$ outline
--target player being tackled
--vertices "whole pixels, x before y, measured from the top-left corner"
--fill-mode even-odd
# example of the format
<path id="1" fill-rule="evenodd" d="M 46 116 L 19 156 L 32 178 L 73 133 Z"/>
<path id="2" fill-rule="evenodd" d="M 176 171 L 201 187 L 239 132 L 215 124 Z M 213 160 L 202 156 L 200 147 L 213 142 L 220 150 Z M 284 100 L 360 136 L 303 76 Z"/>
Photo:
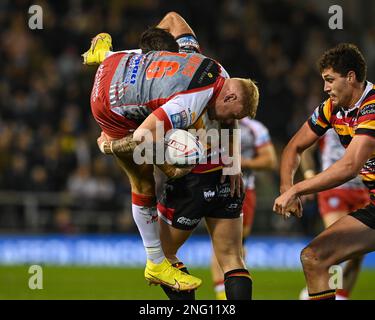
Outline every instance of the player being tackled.
<path id="1" fill-rule="evenodd" d="M 141 193 L 145 189 L 145 181 L 139 183 L 136 181 L 141 181 L 143 177 L 135 178 L 136 174 L 150 170 L 150 167 L 146 165 L 142 166 L 135 170 L 135 164 L 127 159 L 122 159 L 115 157 L 128 176 L 132 184 L 133 215 L 136 223 L 140 231 L 145 247 L 147 255 L 147 261 L 144 275 L 147 281 L 151 284 L 161 284 L 177 291 L 188 291 L 196 289 L 201 285 L 202 280 L 176 268 L 166 259 L 160 245 L 160 241 L 156 223 L 157 219 L 154 219 L 157 214 L 156 212 L 153 192 L 148 192 L 152 195 Z M 90 65 L 97 65 L 103 62 L 107 54 L 112 48 L 112 37 L 107 33 L 100 33 L 92 39 L 90 48 L 82 55 L 83 59 L 83 64 Z M 151 165 L 151 176 L 153 169 Z"/>

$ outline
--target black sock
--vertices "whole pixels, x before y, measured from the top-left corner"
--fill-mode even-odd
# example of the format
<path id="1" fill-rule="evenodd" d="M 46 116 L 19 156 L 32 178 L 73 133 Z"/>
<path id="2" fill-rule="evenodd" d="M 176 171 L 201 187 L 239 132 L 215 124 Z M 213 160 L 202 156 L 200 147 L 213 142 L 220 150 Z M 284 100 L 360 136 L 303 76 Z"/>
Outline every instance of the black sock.
<path id="1" fill-rule="evenodd" d="M 312 300 L 335 300 L 336 298 L 336 290 L 326 290 L 328 291 L 324 291 L 312 294 L 309 294 L 309 299 Z"/>
<path id="2" fill-rule="evenodd" d="M 168 287 L 164 285 L 161 285 L 161 286 L 163 290 L 170 300 L 195 300 L 195 290 L 185 291 L 175 291 Z M 183 264 L 182 262 L 178 262 L 173 264 L 172 265 L 177 268 L 186 273 L 189 274 L 188 270 L 187 269 Z"/>
<path id="3" fill-rule="evenodd" d="M 224 274 L 224 281 L 226 296 L 228 300 L 252 300 L 252 281 L 250 275 L 246 269 L 235 269 L 230 271 L 229 271 Z"/>

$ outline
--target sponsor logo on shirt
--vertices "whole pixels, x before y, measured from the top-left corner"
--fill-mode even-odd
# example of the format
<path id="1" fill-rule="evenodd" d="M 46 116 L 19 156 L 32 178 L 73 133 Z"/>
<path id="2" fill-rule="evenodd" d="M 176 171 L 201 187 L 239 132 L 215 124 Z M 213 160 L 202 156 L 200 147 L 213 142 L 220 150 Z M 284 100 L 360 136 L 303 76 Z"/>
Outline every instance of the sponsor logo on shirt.
<path id="1" fill-rule="evenodd" d="M 375 112 L 375 104 L 371 104 L 364 107 L 364 108 L 360 110 L 360 115 L 362 116 L 370 114 L 374 114 Z"/>
<path id="2" fill-rule="evenodd" d="M 129 84 L 133 85 L 136 83 L 139 66 L 141 60 L 143 56 L 144 55 L 138 54 L 136 55 L 135 55 L 129 60 L 128 69 L 128 70 L 125 76 L 124 83 L 125 84 Z"/>
<path id="3" fill-rule="evenodd" d="M 188 116 L 185 110 L 181 111 L 181 112 L 173 114 L 170 116 L 172 124 L 173 124 L 173 128 L 185 128 L 188 124 Z"/>

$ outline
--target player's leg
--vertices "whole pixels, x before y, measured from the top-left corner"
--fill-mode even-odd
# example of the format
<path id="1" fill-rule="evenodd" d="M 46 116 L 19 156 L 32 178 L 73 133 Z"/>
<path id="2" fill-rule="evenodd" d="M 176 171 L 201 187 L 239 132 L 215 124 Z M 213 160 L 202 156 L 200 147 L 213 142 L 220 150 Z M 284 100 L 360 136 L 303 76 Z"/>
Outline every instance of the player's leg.
<path id="1" fill-rule="evenodd" d="M 178 290 L 189 290 L 196 288 L 200 285 L 200 279 L 189 275 L 178 269 L 173 267 L 169 261 L 165 257 L 161 244 L 159 231 L 158 216 L 156 208 L 155 187 L 155 183 L 153 175 L 153 165 L 139 165 L 135 164 L 131 155 L 125 156 L 115 156 L 117 162 L 129 178 L 132 191 L 132 207 L 133 217 L 136 224 L 141 235 L 147 256 L 147 262 L 145 272 L 145 278 L 151 283 L 158 284 L 162 283 L 165 285 Z M 180 284 L 176 289 L 175 279 L 179 280 Z"/>
<path id="2" fill-rule="evenodd" d="M 224 279 L 224 274 L 217 260 L 215 253 L 213 253 L 211 259 L 211 267 L 210 265 L 212 278 L 215 293 L 216 297 L 216 300 L 226 300 L 225 290 Z"/>
<path id="3" fill-rule="evenodd" d="M 246 252 L 244 245 L 245 240 L 250 234 L 252 227 L 254 218 L 256 198 L 255 190 L 251 189 L 246 189 L 245 196 L 243 206 L 243 250 L 243 257 L 245 260 Z M 213 253 L 211 263 L 211 270 L 213 282 L 217 300 L 226 300 L 224 281 L 224 274 L 222 270 L 217 261 L 215 254 Z"/>
<path id="4" fill-rule="evenodd" d="M 132 193 L 132 211 L 134 220 L 141 235 L 146 251 L 148 259 L 155 263 L 160 263 L 165 257 L 161 247 L 159 232 L 159 228 L 157 222 L 158 218 L 156 208 L 155 183 L 153 175 L 153 165 L 144 164 L 140 165 L 135 164 L 132 158 L 132 154 L 127 156 L 114 156 L 118 164 L 128 176 L 130 182 Z"/>
<path id="5" fill-rule="evenodd" d="M 330 287 L 330 277 L 333 275 L 329 273 L 330 267 L 351 259 L 359 257 L 364 254 L 375 250 L 375 206 L 368 206 L 340 219 L 319 235 L 301 252 L 301 259 L 307 283 L 309 294 L 311 299 L 326 299 L 334 298 L 335 294 L 335 289 Z"/>
<path id="6" fill-rule="evenodd" d="M 192 231 L 199 223 L 201 219 L 200 211 L 203 209 L 197 195 L 197 191 L 196 186 L 199 185 L 199 175 L 189 174 L 180 178 L 166 181 L 163 192 L 158 204 L 158 212 L 160 220 L 161 236 L 162 246 L 166 256 L 172 263 L 180 267 L 182 271 L 188 273 L 187 269 L 179 260 L 176 256 L 177 251 L 190 235 Z M 170 299 L 194 299 L 194 291 L 184 294 L 179 293 L 178 295 L 163 288 Z"/>
<path id="7" fill-rule="evenodd" d="M 336 291 L 336 299 L 344 300 L 348 299 L 358 277 L 359 272 L 361 268 L 361 264 L 363 260 L 363 256 L 349 260 L 345 262 L 343 273 L 343 288 Z M 344 211 L 338 211 L 334 212 L 327 212 L 322 218 L 326 229 L 341 218 L 347 215 L 348 213 Z"/>
<path id="8" fill-rule="evenodd" d="M 352 212 L 367 205 L 369 201 L 368 191 L 360 189 L 335 189 L 322 192 L 318 195 L 318 200 L 320 211 L 325 228 L 327 228 L 350 212 Z M 358 277 L 359 273 L 363 259 L 362 256 L 357 258 L 346 261 L 344 266 L 343 275 L 343 288 L 336 291 L 336 299 L 344 300 L 348 299 Z"/>
<path id="9" fill-rule="evenodd" d="M 224 283 L 227 300 L 244 300 L 251 299 L 252 295 L 252 281 L 245 265 L 242 255 L 242 217 L 227 219 L 214 218 L 206 217 L 206 223 L 212 240 L 214 252 L 218 262 L 224 274 Z"/>
<path id="10" fill-rule="evenodd" d="M 191 234 L 193 230 L 180 230 L 173 227 L 162 219 L 160 219 L 160 227 L 161 241 L 163 249 L 167 258 L 172 264 L 175 267 L 188 274 L 190 273 L 187 268 L 177 257 L 177 250 L 181 247 Z M 195 300 L 195 290 L 176 292 L 167 287 L 162 285 L 161 287 L 166 294 L 170 300 Z"/>

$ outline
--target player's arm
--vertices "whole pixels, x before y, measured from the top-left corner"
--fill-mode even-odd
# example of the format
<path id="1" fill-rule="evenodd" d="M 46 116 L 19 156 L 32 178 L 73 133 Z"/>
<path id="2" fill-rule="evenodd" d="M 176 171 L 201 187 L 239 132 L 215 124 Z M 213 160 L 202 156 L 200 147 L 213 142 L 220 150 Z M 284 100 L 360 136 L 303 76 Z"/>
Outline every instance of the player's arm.
<path id="1" fill-rule="evenodd" d="M 315 132 L 311 130 L 309 124 L 306 122 L 293 137 L 287 145 L 283 151 L 281 159 L 280 170 L 280 192 L 282 193 L 286 191 L 293 186 L 294 177 L 297 170 L 300 164 L 301 154 L 314 143 L 320 138 Z"/>
<path id="2" fill-rule="evenodd" d="M 313 145 L 306 149 L 301 155 L 301 160 L 300 165 L 304 178 L 304 179 L 308 179 L 316 175 L 316 169 L 314 157 L 314 153 L 316 149 L 317 144 L 313 144 Z"/>
<path id="3" fill-rule="evenodd" d="M 356 135 L 352 140 L 347 149 L 343 157 L 328 168 L 314 177 L 298 183 L 292 187 L 278 198 L 275 200 L 274 209 L 277 212 L 281 214 L 285 214 L 289 204 L 297 197 L 303 195 L 317 192 L 333 188 L 342 184 L 356 177 L 366 162 L 371 156 L 375 149 L 375 139 L 365 135 Z"/>
<path id="4" fill-rule="evenodd" d="M 182 16 L 175 12 L 170 12 L 165 15 L 165 16 L 156 27 L 159 28 L 164 29 L 170 33 L 176 38 L 180 37 L 181 35 L 190 34 L 195 35 L 194 31 L 192 29 Z"/>
<path id="5" fill-rule="evenodd" d="M 175 12 L 169 12 L 155 28 L 161 28 L 165 30 L 171 34 L 175 39 L 178 45 L 181 52 L 194 53 L 200 53 L 201 51 L 199 43 L 195 34 L 193 30 L 185 20 L 182 16 Z"/>
<path id="6" fill-rule="evenodd" d="M 223 174 L 221 178 L 221 183 L 225 182 L 226 176 L 229 176 L 230 187 L 231 191 L 231 196 L 233 197 L 235 193 L 239 198 L 244 190 L 244 185 L 242 177 L 241 166 L 240 139 L 238 120 L 233 119 L 220 123 L 221 129 L 228 129 L 222 133 L 222 138 L 226 131 L 228 136 L 224 138 L 229 141 L 228 150 L 223 150 L 222 156 L 231 161 L 225 161 L 223 170 Z"/>
<path id="7" fill-rule="evenodd" d="M 242 169 L 265 170 L 274 170 L 277 165 L 277 158 L 274 146 L 271 142 L 257 148 L 257 152 L 255 157 L 251 158 L 246 158 L 242 157 L 241 163 Z"/>

